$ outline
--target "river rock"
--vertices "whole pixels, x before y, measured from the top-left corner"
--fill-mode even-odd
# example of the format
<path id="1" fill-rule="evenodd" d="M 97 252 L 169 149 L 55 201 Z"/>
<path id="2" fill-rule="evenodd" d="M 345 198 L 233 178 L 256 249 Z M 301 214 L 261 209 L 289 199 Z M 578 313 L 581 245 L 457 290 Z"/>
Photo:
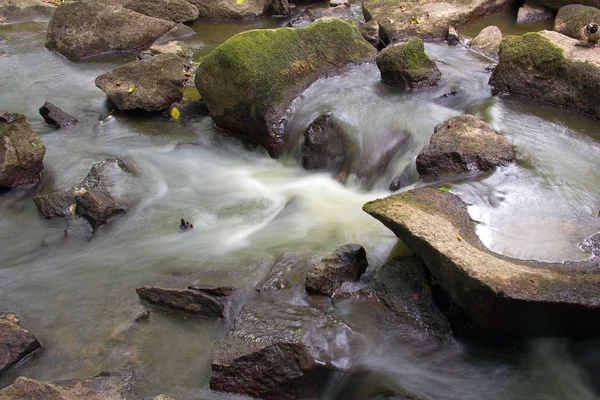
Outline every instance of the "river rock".
<path id="1" fill-rule="evenodd" d="M 587 40 L 587 38 L 584 33 L 584 27 L 590 23 L 600 21 L 600 9 L 593 7 L 585 6 L 578 4 L 573 4 L 561 8 L 557 13 L 554 25 L 554 30 L 562 34 L 576 39 Z"/>
<path id="2" fill-rule="evenodd" d="M 290 13 L 290 5 L 288 1 L 289 0 L 271 0 L 268 7 L 268 10 L 271 15 L 289 15 Z"/>
<path id="3" fill-rule="evenodd" d="M 330 112 L 320 116 L 309 125 L 304 134 L 304 140 L 301 151 L 302 157 L 302 166 L 308 170 L 320 169 L 334 172 L 338 172 L 347 156 L 351 153 L 356 146 L 353 142 L 352 138 L 337 124 L 332 120 Z"/>
<path id="4" fill-rule="evenodd" d="M 294 399 L 314 397 L 326 383 L 331 372 L 344 366 L 350 345 L 349 341 L 354 340 L 354 334 L 348 326 L 337 319 L 314 308 L 280 303 L 253 302 L 244 305 L 226 337 L 215 344 L 212 350 L 211 359 L 212 374 L 209 387 L 214 390 L 248 394 L 252 396 L 268 399 Z"/>
<path id="5" fill-rule="evenodd" d="M 297 254 L 291 253 L 286 253 L 279 258 L 269 273 L 254 289 L 258 292 L 265 292 L 302 287 L 304 286 L 309 267 L 308 260 Z"/>
<path id="6" fill-rule="evenodd" d="M 146 301 L 152 304 L 167 308 L 197 315 L 200 315 L 212 318 L 222 318 L 224 315 L 224 305 L 216 298 L 196 290 L 184 289 L 172 289 L 149 286 L 144 286 L 136 289 L 136 291 L 141 300 Z"/>
<path id="7" fill-rule="evenodd" d="M 445 40 L 451 45 L 455 45 L 459 43 L 460 43 L 460 38 L 458 33 L 455 27 L 451 26 L 448 29 Z"/>
<path id="8" fill-rule="evenodd" d="M 379 25 L 376 20 L 372 20 L 367 22 L 359 27 L 364 39 L 374 46 L 376 49 L 380 49 L 382 43 L 381 42 L 379 32 Z"/>
<path id="9" fill-rule="evenodd" d="M 502 40 L 502 33 L 498 27 L 494 26 L 488 26 L 481 31 L 472 41 L 470 46 L 472 50 L 476 51 L 493 60 L 498 60 L 498 53 L 500 49 L 500 44 Z"/>
<path id="10" fill-rule="evenodd" d="M 304 28 L 293 29 L 287 28 L 248 31 L 236 35 L 218 47 L 201 61 L 196 73 L 196 85 L 217 125 L 232 132 L 247 136 L 261 145 L 274 157 L 278 157 L 288 143 L 284 136 L 285 120 L 285 109 L 295 96 L 318 78 L 328 72 L 336 71 L 347 64 L 372 60 L 377 52 L 362 36 L 356 28 L 336 19 L 324 18 Z"/>
<path id="11" fill-rule="evenodd" d="M 193 51 L 186 43 L 179 41 L 173 41 L 163 44 L 155 44 L 151 46 L 149 50 L 151 55 L 153 56 L 161 54 L 173 54 L 187 60 L 193 58 Z"/>
<path id="12" fill-rule="evenodd" d="M 600 120 L 600 104 L 597 100 L 597 93 L 600 93 L 600 53 L 592 49 L 578 46 L 579 41 L 553 31 L 540 31 L 526 34 L 522 36 L 509 36 L 503 39 L 501 46 L 500 60 L 491 77 L 492 93 L 496 94 L 505 92 L 534 98 L 590 115 Z"/>
<path id="13" fill-rule="evenodd" d="M 228 20 L 238 20 L 253 19 L 258 17 L 265 13 L 272 0 L 245 0 L 242 2 L 235 0 L 188 0 L 198 8 L 199 12 L 199 17 L 203 19 Z"/>
<path id="14" fill-rule="evenodd" d="M 468 114 L 452 118 L 437 125 L 429 143 L 416 158 L 416 168 L 422 178 L 436 178 L 446 176 L 456 176 L 471 171 L 480 171 L 485 172 L 493 170 L 499 166 L 509 164 L 515 160 L 515 155 L 511 145 L 507 139 L 497 133 L 486 123 L 471 115 Z"/>
<path id="15" fill-rule="evenodd" d="M 351 281 L 357 281 L 361 275 L 365 272 L 368 265 L 365 249 L 361 246 L 357 244 L 347 244 L 340 247 L 334 252 L 325 257 L 319 262 L 312 264 L 309 269 L 306 280 L 306 290 L 311 293 L 317 293 L 332 296 L 341 289 L 344 282 Z"/>
<path id="16" fill-rule="evenodd" d="M 190 285 L 187 289 L 198 291 L 211 296 L 218 297 L 227 297 L 232 295 L 237 289 L 233 287 L 226 286 L 212 287 L 208 287 L 196 285 Z"/>
<path id="17" fill-rule="evenodd" d="M 10 23 L 34 20 L 46 21 L 50 19 L 56 10 L 56 6 L 52 4 L 44 2 L 43 0 L 0 0 L 0 21 L 5 21 Z"/>
<path id="18" fill-rule="evenodd" d="M 43 158 L 45 154 L 45 146 L 33 130 L 26 117 L 21 113 L 0 113 L 0 189 L 9 189 L 21 186 L 31 185 L 38 182 L 44 167 L 43 162 Z"/>
<path id="19" fill-rule="evenodd" d="M 75 195 L 73 190 L 58 190 L 60 191 L 55 191 L 45 194 L 36 196 L 34 199 L 35 204 L 44 218 L 49 219 L 60 217 L 66 217 L 72 214 L 73 208 L 76 204 Z"/>
<path id="20" fill-rule="evenodd" d="M 452 2 L 439 2 L 435 0 L 410 0 L 406 1 L 392 0 L 363 0 L 363 9 L 366 21 L 375 20 L 379 23 L 381 36 L 385 43 L 395 43 L 405 41 L 415 37 L 425 40 L 445 40 L 449 25 L 457 27 L 465 23 L 479 19 L 484 16 L 510 10 L 512 6 L 511 0 L 468 0 Z"/>
<path id="21" fill-rule="evenodd" d="M 209 115 L 209 111 L 205 104 L 203 100 L 196 101 L 185 98 L 173 104 L 167 109 L 164 113 L 167 117 L 172 118 L 172 108 L 178 108 L 180 115 L 179 120 L 186 122 L 193 121 L 206 116 Z"/>
<path id="22" fill-rule="evenodd" d="M 474 224 L 469 216 L 465 205 L 457 196 L 431 188 L 423 188 L 366 203 L 363 209 L 388 227 L 422 259 L 435 280 L 454 304 L 462 310 L 476 332 L 485 337 L 496 338 L 554 335 L 593 336 L 600 333 L 600 294 L 597 289 L 600 284 L 600 267 L 598 259 L 576 262 L 550 263 L 516 260 L 492 252 L 485 248 L 474 231 Z"/>
<path id="23" fill-rule="evenodd" d="M 140 109 L 148 112 L 164 110 L 174 103 L 182 99 L 184 91 L 183 83 L 185 79 L 184 73 L 184 59 L 174 54 L 160 54 L 145 60 L 131 62 L 96 78 L 95 84 L 106 93 L 110 101 L 114 103 L 120 110 L 133 110 Z"/>
<path id="24" fill-rule="evenodd" d="M 43 106 L 39 110 L 40 115 L 44 118 L 45 122 L 58 128 L 74 124 L 79 121 L 74 117 L 53 104 L 49 102 L 45 102 Z"/>
<path id="25" fill-rule="evenodd" d="M 179 23 L 166 33 L 154 41 L 153 45 L 159 44 L 163 44 L 172 41 L 176 41 L 185 39 L 196 35 L 195 31 L 184 23 Z"/>
<path id="26" fill-rule="evenodd" d="M 0 316 L 0 376 L 12 366 L 23 359 L 41 346 L 36 337 L 21 327 L 18 319 L 15 314 L 9 313 L 3 313 Z M 0 399 L 2 399 L 1 393 Z"/>
<path id="27" fill-rule="evenodd" d="M 172 21 L 177 23 L 193 21 L 197 19 L 199 15 L 199 10 L 192 4 L 186 0 L 130 0 L 124 3 L 124 7 L 145 15 L 155 18 Z"/>
<path id="28" fill-rule="evenodd" d="M 46 47 L 59 53 L 72 60 L 78 60 L 88 57 L 111 52 L 138 50 L 149 46 L 158 38 L 176 25 L 172 22 L 150 17 L 125 8 L 112 6 L 95 1 L 85 0 L 64 3 L 58 8 L 49 24 L 48 29 Z"/>
<path id="29" fill-rule="evenodd" d="M 383 50 L 377 57 L 377 65 L 381 73 L 382 80 L 387 84 L 407 89 L 422 88 L 436 85 L 442 75 L 434 61 L 429 58 L 425 52 L 423 41 L 417 38 L 414 38 L 403 44 L 389 47 Z"/>
<path id="30" fill-rule="evenodd" d="M 594 7 L 600 9 L 600 0 L 536 0 L 536 4 L 548 8 L 552 10 L 558 10 L 563 7 L 568 5 L 577 4 Z"/>
<path id="31" fill-rule="evenodd" d="M 135 392 L 135 377 L 133 371 L 123 370 L 116 370 L 103 372 L 95 377 L 82 379 L 65 380 L 52 382 L 53 383 L 38 381 L 25 377 L 19 377 L 12 385 L 0 390 L 0 400 L 28 399 L 33 400 L 79 400 L 83 399 L 94 400 L 129 400 L 138 399 L 139 397 Z"/>
<path id="32" fill-rule="evenodd" d="M 554 17 L 554 13 L 548 9 L 526 1 L 523 5 L 519 8 L 517 16 L 517 23 L 526 23 L 542 21 L 550 20 Z"/>
<path id="33" fill-rule="evenodd" d="M 107 224 L 110 218 L 126 213 L 126 208 L 120 206 L 108 192 L 102 190 L 90 189 L 80 193 L 76 194 L 75 197 L 77 204 L 76 209 L 77 215 L 85 218 L 90 224 L 95 232 L 101 225 Z"/>
<path id="34" fill-rule="evenodd" d="M 397 257 L 384 264 L 376 271 L 369 288 L 389 309 L 409 323 L 442 337 L 451 335 L 450 326 L 446 318 L 435 304 L 429 278 L 426 273 L 426 268 L 420 259 L 415 257 Z"/>

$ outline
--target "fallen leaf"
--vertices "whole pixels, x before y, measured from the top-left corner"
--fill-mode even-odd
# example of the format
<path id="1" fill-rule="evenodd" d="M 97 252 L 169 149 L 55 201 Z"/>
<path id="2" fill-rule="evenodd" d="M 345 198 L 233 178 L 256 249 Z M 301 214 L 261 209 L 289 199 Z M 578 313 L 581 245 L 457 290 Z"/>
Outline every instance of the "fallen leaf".
<path id="1" fill-rule="evenodd" d="M 462 241 L 463 239 L 461 236 L 457 235 L 457 239 L 458 241 Z"/>
<path id="2" fill-rule="evenodd" d="M 423 21 L 422 17 L 413 17 L 410 19 L 410 23 L 413 24 L 419 24 L 423 22 Z"/>
<path id="3" fill-rule="evenodd" d="M 34 147 L 37 147 L 38 146 L 37 142 L 33 142 L 30 144 Z"/>
<path id="4" fill-rule="evenodd" d="M 120 87 L 121 83 L 120 81 L 116 81 L 115 80 L 114 85 L 118 87 L 119 85 Z"/>
<path id="5" fill-rule="evenodd" d="M 413 292 L 413 295 L 412 296 L 414 300 L 419 300 L 420 297 L 418 292 Z"/>
<path id="6" fill-rule="evenodd" d="M 129 93 L 131 93 L 135 91 L 135 86 L 133 85 L 131 85 L 128 90 Z"/>
<path id="7" fill-rule="evenodd" d="M 184 76 L 188 77 L 192 75 L 187 71 L 184 71 Z"/>
<path id="8" fill-rule="evenodd" d="M 180 111 L 175 107 L 173 107 L 171 111 L 171 115 L 174 119 L 178 119 L 180 116 Z"/>
<path id="9" fill-rule="evenodd" d="M 439 190 L 437 191 L 444 192 L 449 192 L 450 190 L 450 188 L 445 186 L 441 186 L 437 188 Z"/>
<path id="10" fill-rule="evenodd" d="M 600 211 L 598 211 L 598 217 L 600 217 Z"/>
<path id="11" fill-rule="evenodd" d="M 393 20 L 388 17 L 386 17 L 386 20 L 390 23 L 394 23 L 394 20 Z"/>
<path id="12" fill-rule="evenodd" d="M 244 4 L 245 0 L 236 0 L 236 4 L 239 5 L 240 5 Z"/>
<path id="13" fill-rule="evenodd" d="M 402 5 L 400 8 L 401 13 L 402 12 L 405 12 L 407 8 L 407 7 L 406 5 Z"/>

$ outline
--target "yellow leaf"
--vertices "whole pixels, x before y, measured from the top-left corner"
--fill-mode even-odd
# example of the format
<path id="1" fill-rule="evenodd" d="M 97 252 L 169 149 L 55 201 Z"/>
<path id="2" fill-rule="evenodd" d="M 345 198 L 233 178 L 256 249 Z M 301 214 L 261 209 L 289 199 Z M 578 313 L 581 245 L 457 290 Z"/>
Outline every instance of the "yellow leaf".
<path id="1" fill-rule="evenodd" d="M 239 5 L 240 5 L 244 4 L 245 0 L 236 0 L 236 4 Z"/>
<path id="2" fill-rule="evenodd" d="M 71 214 L 74 215 L 75 215 L 76 209 L 76 204 L 71 204 L 73 205 L 70 205 L 69 209 Z"/>
<path id="3" fill-rule="evenodd" d="M 173 107 L 171 111 L 171 115 L 174 119 L 178 119 L 180 116 L 180 111 L 175 107 Z"/>
<path id="4" fill-rule="evenodd" d="M 135 91 L 135 86 L 133 85 L 131 85 L 128 90 L 129 93 L 131 93 Z"/>
<path id="5" fill-rule="evenodd" d="M 457 236 L 457 240 L 460 241 L 464 240 L 463 239 L 461 236 Z"/>

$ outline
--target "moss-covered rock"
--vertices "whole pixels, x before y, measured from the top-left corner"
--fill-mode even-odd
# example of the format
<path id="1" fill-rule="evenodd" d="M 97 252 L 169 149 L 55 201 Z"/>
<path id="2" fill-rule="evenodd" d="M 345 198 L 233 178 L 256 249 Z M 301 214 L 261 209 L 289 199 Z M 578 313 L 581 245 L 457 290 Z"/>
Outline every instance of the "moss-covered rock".
<path id="1" fill-rule="evenodd" d="M 429 58 L 425 52 L 423 41 L 418 38 L 414 38 L 403 44 L 386 48 L 376 57 L 377 65 L 381 73 L 382 80 L 387 84 L 408 89 L 419 88 L 434 86 L 441 77 L 441 73 L 434 61 Z"/>
<path id="2" fill-rule="evenodd" d="M 359 28 L 364 38 L 376 48 L 379 49 L 382 43 L 381 43 L 379 31 L 379 25 L 376 20 L 372 20 L 365 23 Z"/>
<path id="3" fill-rule="evenodd" d="M 596 335 L 600 333 L 600 261 L 596 258 L 582 262 L 549 263 L 515 260 L 491 252 L 484 247 L 475 233 L 473 223 L 466 210 L 466 205 L 455 195 L 432 189 L 417 189 L 397 195 L 373 201 L 364 205 L 363 209 L 387 226 L 421 258 L 437 283 L 449 297 L 452 302 L 462 310 L 475 330 L 483 336 L 497 338 L 539 335 Z"/>
<path id="4" fill-rule="evenodd" d="M 558 10 L 563 7 L 569 5 L 573 4 L 577 4 L 594 7 L 596 8 L 600 8 L 600 0 L 536 0 L 536 4 L 554 10 Z"/>
<path id="5" fill-rule="evenodd" d="M 109 52 L 138 50 L 149 46 L 158 38 L 176 26 L 173 22 L 150 17 L 125 8 L 112 6 L 99 2 L 86 0 L 85 1 L 68 2 L 58 7 L 48 27 L 46 47 L 59 53 L 72 60 L 77 60 Z"/>
<path id="6" fill-rule="evenodd" d="M 578 4 L 573 4 L 561 8 L 556 15 L 554 26 L 554 30 L 564 35 L 577 39 L 585 40 L 587 39 L 583 31 L 585 26 L 593 22 L 600 23 L 600 9 L 593 7 L 585 6 Z"/>
<path id="7" fill-rule="evenodd" d="M 277 157 L 286 145 L 284 112 L 291 100 L 301 91 L 325 73 L 337 70 L 347 64 L 372 60 L 378 52 L 362 37 L 357 29 L 337 19 L 323 18 L 304 28 L 285 28 L 249 31 L 236 35 L 218 47 L 201 61 L 196 73 L 196 85 L 218 126 L 233 132 L 248 136 L 267 149 L 273 157 Z"/>
<path id="8" fill-rule="evenodd" d="M 95 82 L 97 86 L 105 92 L 110 100 L 121 110 L 134 110 L 138 109 L 150 112 L 165 110 L 172 104 L 182 99 L 184 91 L 183 83 L 185 79 L 184 72 L 184 59 L 175 54 L 160 54 L 143 61 L 134 61 L 98 77 Z"/>
<path id="9" fill-rule="evenodd" d="M 526 2 L 519 8 L 517 16 L 517 23 L 528 23 L 542 21 L 551 20 L 554 16 L 553 11 L 543 7 L 533 4 L 528 1 L 524 1 Z"/>
<path id="10" fill-rule="evenodd" d="M 600 119 L 600 103 L 597 99 L 600 88 L 600 54 L 594 49 L 578 46 L 579 41 L 553 31 L 543 31 L 535 33 L 528 33 L 522 36 L 506 36 L 501 43 L 500 60 L 490 79 L 494 94 L 505 92 L 534 98 L 590 115 Z"/>
<path id="11" fill-rule="evenodd" d="M 177 22 L 186 22 L 196 20 L 199 15 L 199 11 L 196 6 L 195 6 L 186 0 L 130 0 L 124 3 L 124 7 L 145 15 L 156 18 Z"/>

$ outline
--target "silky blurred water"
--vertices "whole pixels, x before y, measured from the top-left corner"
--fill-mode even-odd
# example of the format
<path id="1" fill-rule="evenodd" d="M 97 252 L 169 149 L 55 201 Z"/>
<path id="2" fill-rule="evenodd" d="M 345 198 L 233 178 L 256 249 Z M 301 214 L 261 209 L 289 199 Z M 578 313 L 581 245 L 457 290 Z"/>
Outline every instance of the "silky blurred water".
<path id="1" fill-rule="evenodd" d="M 598 122 L 563 110 L 512 97 L 490 97 L 488 61 L 464 48 L 430 43 L 425 48 L 444 74 L 436 88 L 405 93 L 383 85 L 373 63 L 350 68 L 339 76 L 320 79 L 291 105 L 287 134 L 298 138 L 309 123 L 325 111 L 348 129 L 359 145 L 359 155 L 352 166 L 354 173 L 377 158 L 401 135 L 408 138 L 386 168 L 367 178 L 352 173 L 344 186 L 327 173 L 302 171 L 294 148 L 282 160 L 271 160 L 263 149 L 215 128 L 209 116 L 187 124 L 164 116 L 117 113 L 94 83 L 95 77 L 133 58 L 126 54 L 75 64 L 44 48 L 46 23 L 0 25 L 0 110 L 24 113 L 47 147 L 44 178 L 36 189 L 8 191 L 0 197 L 0 309 L 18 313 L 24 327 L 38 336 L 44 348 L 0 378 L 4 386 L 21 374 L 40 380 L 91 376 L 109 368 L 132 367 L 137 371 L 139 392 L 148 397 L 162 392 L 180 399 L 221 399 L 237 397 L 208 390 L 211 345 L 225 335 L 232 319 L 217 322 L 154 309 L 149 323 L 131 323 L 136 314 L 148 307 L 139 301 L 134 288 L 144 285 L 180 287 L 195 283 L 241 287 L 231 307 L 234 311 L 253 296 L 253 286 L 265 276 L 277 258 L 288 251 L 318 259 L 344 243 L 360 243 L 367 249 L 371 273 L 389 256 L 398 242 L 392 233 L 360 209 L 366 201 L 389 195 L 389 184 L 400 175 L 407 189 L 418 185 L 413 160 L 428 142 L 436 123 L 467 112 L 486 120 L 515 146 L 519 162 L 488 175 L 446 183 L 467 203 L 482 240 L 490 249 L 512 257 L 553 261 L 588 258 L 576 245 L 600 229 L 600 172 L 596 169 L 600 148 Z M 364 337 L 367 345 L 354 350 L 352 366 L 379 374 L 366 382 L 386 380 L 424 399 L 594 399 L 598 377 L 598 341 L 579 343 L 549 339 L 528 343 L 524 351 L 509 353 L 473 344 L 433 344 L 421 341 L 418 334 L 394 319 L 370 313 L 350 301 L 330 306 L 329 311 L 343 319 Z M 39 192 L 78 185 L 95 162 L 114 157 L 123 159 L 139 178 L 130 193 L 135 207 L 94 234 L 82 219 L 44 221 L 31 199 Z M 195 22 L 197 37 L 189 40 L 199 57 L 240 30 L 281 25 L 284 21 L 265 19 L 242 24 Z M 36 110 L 48 100 L 78 117 L 79 124 L 58 130 L 46 125 Z M 322 398 L 344 398 L 344 380 L 332 381 Z M 309 302 L 304 293 L 293 292 L 280 300 L 301 304 Z M 195 226 L 194 232 L 179 233 L 179 218 L 188 218 Z M 176 146 L 181 142 L 197 144 L 193 146 Z M 66 239 L 64 228 L 73 233 Z"/>

